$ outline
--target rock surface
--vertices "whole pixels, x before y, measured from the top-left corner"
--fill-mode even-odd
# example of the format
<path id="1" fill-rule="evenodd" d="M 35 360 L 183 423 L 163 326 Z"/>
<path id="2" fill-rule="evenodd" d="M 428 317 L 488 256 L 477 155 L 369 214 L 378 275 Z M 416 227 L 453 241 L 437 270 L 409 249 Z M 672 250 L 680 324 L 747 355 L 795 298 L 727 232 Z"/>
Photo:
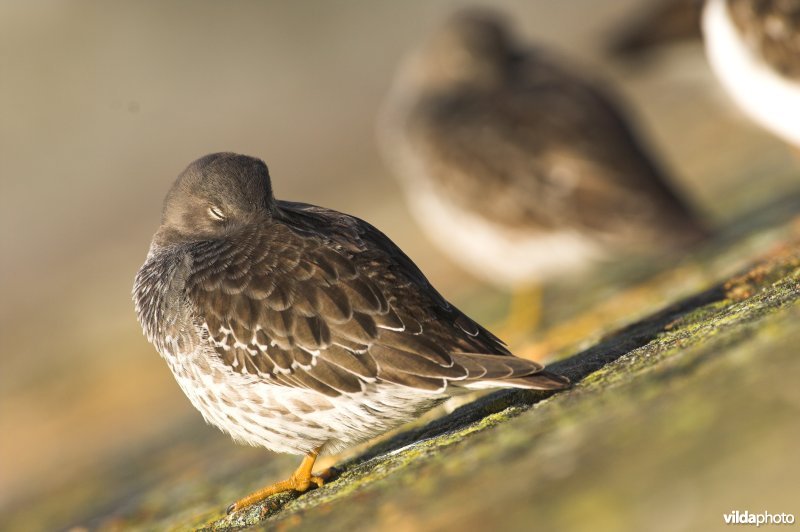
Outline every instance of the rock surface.
<path id="1" fill-rule="evenodd" d="M 268 472 L 263 471 L 264 451 L 238 450 L 224 437 L 196 446 L 205 436 L 177 432 L 159 448 L 147 450 L 124 467 L 111 485 L 86 481 L 77 489 L 56 490 L 25 511 L 3 517 L 2 529 L 54 529 L 71 523 L 80 529 L 235 530 L 251 527 L 308 530 L 681 530 L 723 528 L 723 514 L 736 510 L 800 513 L 800 467 L 795 446 L 800 437 L 800 355 L 800 223 L 791 220 L 741 234 L 733 231 L 698 252 L 693 259 L 673 266 L 636 288 L 634 297 L 624 296 L 570 322 L 604 322 L 590 334 L 581 329 L 568 341 L 561 341 L 560 356 L 550 367 L 572 378 L 575 387 L 555 394 L 505 391 L 484 395 L 433 421 L 428 420 L 369 447 L 337 465 L 333 481 L 304 495 L 284 494 L 227 517 L 223 510 L 233 499 L 291 472 L 297 457 L 272 456 Z M 558 328 L 557 336 L 570 337 L 569 324 Z M 617 327 L 622 315 L 628 315 L 628 325 Z"/>
<path id="2" fill-rule="evenodd" d="M 396 436 L 341 466 L 339 477 L 324 487 L 299 496 L 279 495 L 247 510 L 206 523 L 205 530 L 229 530 L 265 522 L 283 529 L 352 530 L 524 530 L 535 526 L 544 530 L 652 530 L 709 529 L 723 526 L 723 514 L 736 510 L 798 513 L 800 462 L 795 457 L 800 428 L 800 355 L 800 248 L 789 226 L 746 239 L 731 248 L 709 252 L 706 268 L 739 262 L 753 246 L 767 248 L 747 269 L 607 336 L 589 348 L 551 365 L 576 383 L 573 389 L 552 395 L 517 391 L 497 392 L 477 400 L 428 425 Z"/>

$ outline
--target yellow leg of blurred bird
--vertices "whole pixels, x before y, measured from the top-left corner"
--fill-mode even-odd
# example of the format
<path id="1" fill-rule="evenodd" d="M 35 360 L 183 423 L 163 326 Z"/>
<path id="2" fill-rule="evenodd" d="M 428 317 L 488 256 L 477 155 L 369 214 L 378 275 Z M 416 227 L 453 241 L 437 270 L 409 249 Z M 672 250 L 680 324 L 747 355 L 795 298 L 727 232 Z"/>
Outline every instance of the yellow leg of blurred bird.
<path id="1" fill-rule="evenodd" d="M 273 495 L 287 491 L 296 491 L 301 493 L 307 491 L 312 484 L 321 487 L 324 483 L 323 476 L 312 475 L 312 469 L 318 455 L 318 449 L 307 454 L 296 471 L 286 480 L 280 481 L 259 490 L 235 502 L 228 507 L 227 514 L 238 511 Z"/>
<path id="2" fill-rule="evenodd" d="M 562 323 L 557 324 L 543 333 L 537 342 L 513 351 L 518 356 L 538 360 L 555 353 L 576 349 L 580 342 L 588 338 L 598 341 L 601 334 L 622 326 L 633 317 L 646 315 L 656 311 L 663 306 L 664 301 L 675 300 L 688 295 L 690 291 L 676 294 L 671 287 L 678 285 L 693 287 L 687 279 L 695 278 L 694 287 L 699 289 L 704 279 L 702 273 L 692 266 L 683 266 L 656 275 L 639 285 L 630 287 L 615 295 L 604 299 L 594 306 Z"/>
<path id="3" fill-rule="evenodd" d="M 542 298 L 542 290 L 540 285 L 528 285 L 527 287 L 515 290 L 512 294 L 505 322 L 500 328 L 499 337 L 508 343 L 513 350 L 515 346 L 526 340 L 539 326 L 541 318 Z"/>

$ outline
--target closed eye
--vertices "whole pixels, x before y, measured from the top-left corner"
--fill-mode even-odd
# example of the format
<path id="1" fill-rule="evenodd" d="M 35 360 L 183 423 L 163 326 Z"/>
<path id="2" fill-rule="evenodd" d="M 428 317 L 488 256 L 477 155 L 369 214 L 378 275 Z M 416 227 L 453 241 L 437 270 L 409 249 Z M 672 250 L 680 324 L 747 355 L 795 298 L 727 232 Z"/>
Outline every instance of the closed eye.
<path id="1" fill-rule="evenodd" d="M 216 220 L 221 221 L 225 221 L 226 217 L 222 211 L 216 206 L 213 205 L 208 208 L 208 212 L 211 217 Z"/>

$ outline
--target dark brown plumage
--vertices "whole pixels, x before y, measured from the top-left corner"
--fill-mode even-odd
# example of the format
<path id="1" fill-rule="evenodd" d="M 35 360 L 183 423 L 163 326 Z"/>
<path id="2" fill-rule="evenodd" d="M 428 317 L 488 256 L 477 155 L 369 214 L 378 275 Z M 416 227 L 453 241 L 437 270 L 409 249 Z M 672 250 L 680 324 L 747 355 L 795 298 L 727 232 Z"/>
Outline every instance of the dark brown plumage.
<path id="1" fill-rule="evenodd" d="M 406 256 L 381 233 L 365 222 L 322 208 L 297 203 L 277 202 L 270 218 L 242 228 L 223 239 L 192 243 L 188 251 L 197 265 L 189 271 L 186 281 L 186 296 L 205 321 L 219 358 L 236 373 L 258 374 L 279 385 L 309 388 L 329 396 L 361 391 L 361 379 L 375 379 L 428 390 L 444 389 L 446 381 L 463 382 L 487 378 L 524 378 L 531 388 L 541 383 L 545 388 L 560 380 L 540 371 L 537 365 L 529 361 L 507 364 L 510 354 L 502 342 L 445 301 Z M 480 359 L 471 364 L 467 353 L 481 353 Z"/>
<path id="2" fill-rule="evenodd" d="M 380 129 L 383 149 L 405 187 L 409 202 L 424 229 L 470 271 L 496 284 L 517 286 L 570 272 L 613 255 L 660 252 L 682 247 L 704 235 L 703 223 L 656 163 L 629 121 L 627 111 L 604 83 L 549 51 L 517 42 L 503 18 L 495 13 L 481 9 L 458 12 L 413 53 L 400 70 L 387 102 Z"/>
<path id="3" fill-rule="evenodd" d="M 205 418 L 242 441 L 284 452 L 334 451 L 380 433 L 411 418 L 461 388 L 510 386 L 535 389 L 557 389 L 568 385 L 566 379 L 543 370 L 539 363 L 514 357 L 500 340 L 447 302 L 406 255 L 381 232 L 362 220 L 321 207 L 274 200 L 266 166 L 258 159 L 227 153 L 209 155 L 193 163 L 181 174 L 166 199 L 161 227 L 154 237 L 148 258 L 137 276 L 133 295 L 145 333 L 169 364 L 181 386 Z"/>

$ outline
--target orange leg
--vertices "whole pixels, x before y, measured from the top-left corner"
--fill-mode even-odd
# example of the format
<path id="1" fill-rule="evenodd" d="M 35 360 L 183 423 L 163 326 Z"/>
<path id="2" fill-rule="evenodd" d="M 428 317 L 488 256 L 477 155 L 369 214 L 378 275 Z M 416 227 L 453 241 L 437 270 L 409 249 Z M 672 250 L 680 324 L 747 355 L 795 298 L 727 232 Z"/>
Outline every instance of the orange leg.
<path id="1" fill-rule="evenodd" d="M 324 482 L 323 476 L 313 475 L 312 469 L 318 455 L 318 449 L 307 454 L 296 471 L 286 480 L 280 481 L 259 490 L 231 504 L 227 509 L 228 514 L 238 511 L 262 500 L 270 496 L 287 491 L 296 491 L 302 493 L 308 490 L 312 484 L 321 487 Z"/>
<path id="2" fill-rule="evenodd" d="M 540 325 L 542 309 L 542 287 L 538 285 L 530 285 L 525 287 L 516 289 L 512 294 L 505 322 L 499 327 L 498 336 L 509 344 L 512 348 L 526 340 Z"/>

